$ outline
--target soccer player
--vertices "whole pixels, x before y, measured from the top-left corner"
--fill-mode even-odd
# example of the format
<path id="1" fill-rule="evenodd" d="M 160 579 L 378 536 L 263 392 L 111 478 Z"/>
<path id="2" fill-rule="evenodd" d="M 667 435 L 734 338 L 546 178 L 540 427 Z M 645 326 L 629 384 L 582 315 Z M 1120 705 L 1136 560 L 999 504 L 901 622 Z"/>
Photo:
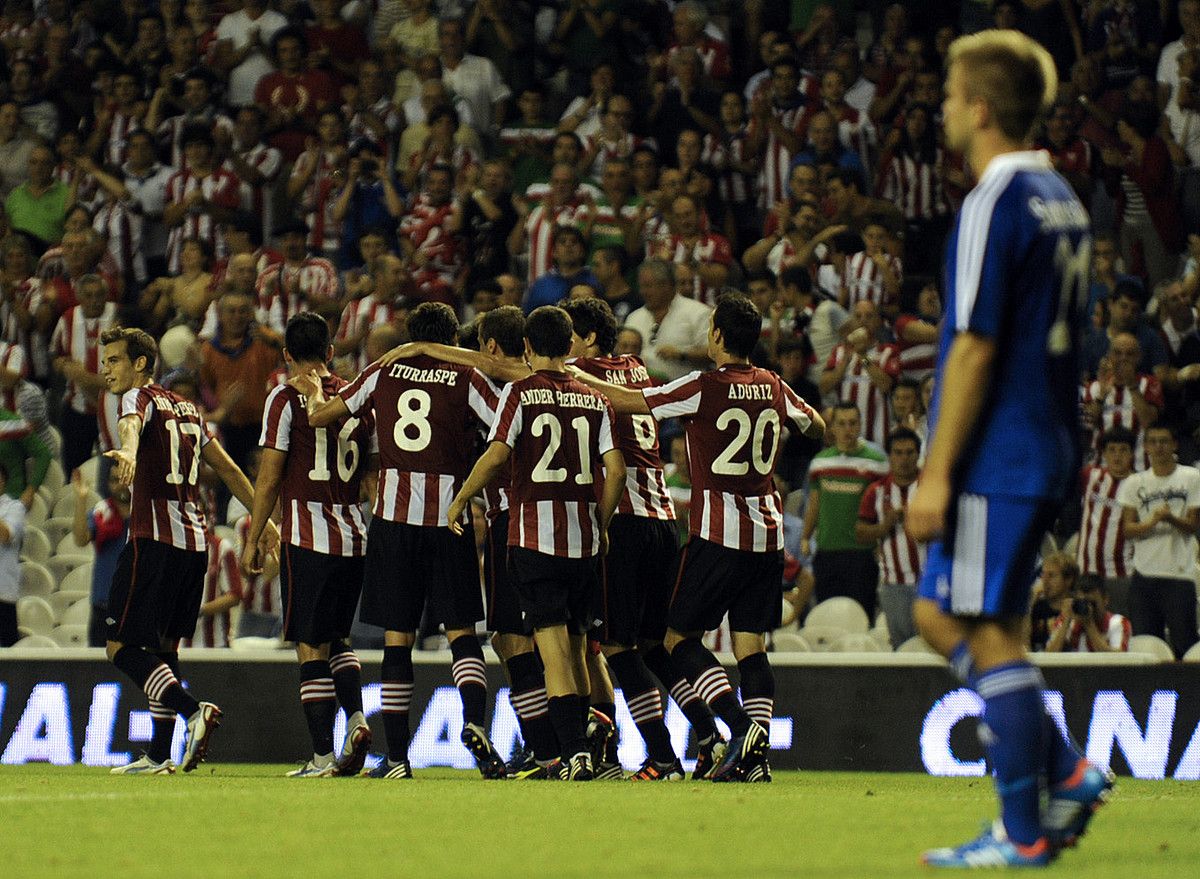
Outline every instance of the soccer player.
<path id="1" fill-rule="evenodd" d="M 585 662 L 586 632 L 592 626 L 597 557 L 604 550 L 608 525 L 622 493 L 625 480 L 625 461 L 613 441 L 611 409 L 604 399 L 565 373 L 572 340 L 571 320 L 562 309 L 545 305 L 531 312 L 525 326 L 526 355 L 535 374 L 507 385 L 498 403 L 498 417 L 489 436 L 489 445 L 454 498 L 449 511 L 450 529 L 457 535 L 464 530 L 460 517 L 472 497 L 508 466 L 511 458 L 509 556 L 514 568 L 524 621 L 531 626 L 544 665 L 549 712 L 571 781 L 591 781 L 594 769 L 585 734 L 590 686 Z M 597 503 L 596 479 L 602 463 L 604 479 Z"/>
<path id="2" fill-rule="evenodd" d="M 368 471 L 374 433 L 373 416 L 349 417 L 320 428 L 310 425 L 305 401 L 295 387 L 285 384 L 272 389 L 262 415 L 261 455 L 251 518 L 242 553 L 243 566 L 252 573 L 259 573 L 265 550 L 258 545 L 278 501 L 282 514 L 281 594 L 284 607 L 284 640 L 295 643 L 300 667 L 300 697 L 313 745 L 313 759 L 287 775 L 298 778 L 359 774 L 372 741 L 362 708 L 360 662 L 347 642 L 362 586 L 367 531 L 359 505 L 361 483 Z M 301 312 L 287 321 L 284 354 L 289 373 L 316 376 L 326 397 L 332 397 L 348 383 L 330 373 L 327 366 L 333 355 L 327 322 L 314 312 Z M 339 702 L 347 715 L 347 733 L 336 760 L 333 751 L 333 725 Z"/>
<path id="3" fill-rule="evenodd" d="M 683 774 L 663 719 L 663 707 L 655 676 L 668 688 L 692 723 L 699 747 L 694 779 L 707 777 L 724 750 L 712 713 L 678 671 L 662 644 L 678 552 L 674 508 L 667 488 L 659 447 L 657 422 L 649 414 L 622 414 L 614 421 L 615 439 L 626 463 L 626 486 L 609 529 L 610 549 L 601 566 L 603 597 L 602 651 L 624 692 L 627 705 L 647 747 L 648 758 L 632 780 L 678 780 Z M 613 355 L 617 332 L 616 320 L 607 302 L 595 299 L 569 301 L 562 306 L 573 322 L 572 365 L 591 375 L 629 388 L 640 389 L 654 386 L 641 359 L 633 355 Z"/>
<path id="4" fill-rule="evenodd" d="M 468 524 L 464 507 L 454 511 L 451 502 L 469 468 L 475 447 L 474 430 L 490 424 L 495 404 L 493 388 L 479 371 L 421 356 L 385 365 L 376 362 L 328 401 L 312 374 L 298 375 L 290 381 L 306 398 L 309 422 L 316 428 L 374 412 L 380 467 L 375 510 L 369 527 L 360 619 L 385 629 L 385 648 L 381 676 L 383 717 L 389 757 L 374 770 L 378 778 L 412 778 L 407 752 L 409 741 L 409 713 L 413 683 L 412 648 L 427 602 L 432 620 L 445 628 L 453 656 L 452 673 L 462 699 L 464 725 L 460 736 L 486 778 L 505 778 L 505 764 L 488 739 L 484 728 L 487 690 L 484 657 L 474 626 L 483 616 L 478 562 L 472 535 L 446 531 L 450 512 Z M 455 345 L 459 326 L 453 310 L 441 303 L 423 303 L 410 314 L 407 329 L 412 340 Z"/>
<path id="5" fill-rule="evenodd" d="M 108 391 L 121 396 L 118 430 L 121 448 L 107 452 L 121 485 L 131 486 L 130 538 L 118 561 L 109 597 L 107 654 L 112 663 L 142 688 L 150 700 L 153 731 L 148 751 L 143 757 L 113 771 L 130 774 L 172 774 L 175 768 L 169 758 L 176 713 L 186 719 L 186 745 L 180 769 L 191 772 L 205 758 L 212 733 L 221 724 L 221 710 L 212 702 L 199 702 L 179 684 L 178 640 L 194 635 L 207 566 L 206 521 L 198 481 L 200 459 L 204 460 L 238 499 L 249 508 L 253 504 L 252 487 L 242 471 L 231 461 L 194 404 L 152 382 L 158 348 L 151 336 L 139 329 L 113 328 L 101 334 L 103 374 Z M 270 525 L 264 544 L 268 549 L 277 533 Z"/>
<path id="6" fill-rule="evenodd" d="M 780 626 L 784 558 L 782 503 L 772 479 L 784 424 L 815 438 L 824 435 L 824 421 L 775 374 L 748 363 L 761 333 L 762 316 L 747 297 L 733 295 L 720 298 L 709 322 L 708 353 L 717 369 L 692 373 L 660 387 L 631 388 L 580 374 L 584 382 L 603 391 L 617 411 L 653 416 L 657 420 L 679 418 L 684 422 L 692 481 L 689 543 L 684 548 L 668 614 L 665 646 L 694 689 L 728 725 L 733 736 L 723 760 L 711 774 L 714 781 L 769 781 L 768 732 L 773 707 L 774 681 L 766 655 L 763 634 Z M 739 702 L 719 661 L 700 641 L 704 632 L 716 629 L 727 613 L 739 669 L 743 702 Z"/>
<path id="7" fill-rule="evenodd" d="M 1078 837 L 1112 784 L 1102 771 L 1086 762 L 1043 711 L 1042 677 L 1027 660 L 1023 628 L 1038 547 L 1077 472 L 1080 460 L 1077 313 L 1087 296 L 1091 244 L 1087 213 L 1044 153 L 1027 151 L 1038 117 L 1051 106 L 1058 85 L 1054 65 L 1046 50 L 1017 31 L 986 31 L 956 40 L 951 46 L 943 112 L 947 149 L 963 152 L 978 182 L 964 203 L 947 247 L 947 292 L 930 423 L 931 443 L 920 483 L 905 515 L 909 534 L 919 542 L 932 539 L 914 613 L 921 634 L 984 699 L 983 733 L 1000 800 L 1000 818 L 971 843 L 925 853 L 927 864 L 946 867 L 1045 866 L 1063 845 Z M 1039 815 L 1039 796 L 1044 774 L 1049 790 L 1049 809 Z"/>

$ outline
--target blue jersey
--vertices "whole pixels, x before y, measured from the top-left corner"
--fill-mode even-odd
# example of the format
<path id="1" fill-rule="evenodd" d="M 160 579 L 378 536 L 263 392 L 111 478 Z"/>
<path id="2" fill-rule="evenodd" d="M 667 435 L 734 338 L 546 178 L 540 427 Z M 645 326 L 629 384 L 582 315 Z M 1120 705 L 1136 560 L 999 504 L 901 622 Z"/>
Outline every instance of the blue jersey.
<path id="1" fill-rule="evenodd" d="M 1017 152 L 994 157 L 964 202 L 948 244 L 946 283 L 946 313 L 942 325 L 930 435 L 936 423 L 946 359 L 957 333 L 969 331 L 997 342 L 991 387 L 977 389 L 984 397 L 984 405 L 953 477 L 956 492 L 1035 498 L 1062 498 L 1078 471 L 1081 448 L 1078 393 L 1079 313 L 1088 297 L 1091 247 L 1088 216 L 1068 183 L 1053 170 L 1047 153 Z"/>

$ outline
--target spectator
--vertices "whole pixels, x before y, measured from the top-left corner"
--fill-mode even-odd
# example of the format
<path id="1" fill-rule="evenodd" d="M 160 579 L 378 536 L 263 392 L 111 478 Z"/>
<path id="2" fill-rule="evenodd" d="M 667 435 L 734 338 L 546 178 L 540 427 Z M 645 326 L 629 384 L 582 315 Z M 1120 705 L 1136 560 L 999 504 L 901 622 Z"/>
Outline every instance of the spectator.
<path id="1" fill-rule="evenodd" d="M 812 349 L 814 361 L 809 371 L 810 380 L 819 381 L 825 366 L 842 336 L 841 330 L 848 317 L 846 310 L 833 299 L 823 296 L 814 287 L 808 270 L 798 266 L 792 266 L 784 269 L 778 276 L 778 288 L 784 310 L 780 320 L 785 323 L 790 319 L 792 333 L 807 339 Z"/>
<path id="2" fill-rule="evenodd" d="M 628 315 L 625 326 L 640 333 L 643 343 L 640 355 L 651 375 L 668 380 L 676 379 L 708 363 L 708 329 L 712 309 L 699 302 L 678 294 L 675 282 L 675 269 L 672 263 L 649 258 L 638 267 L 638 290 L 646 304 Z"/>
<path id="3" fill-rule="evenodd" d="M 460 239 L 449 230 L 454 207 L 452 197 L 453 184 L 452 169 L 446 165 L 438 164 L 429 170 L 424 187 L 399 227 L 402 251 L 406 262 L 412 268 L 413 279 L 422 300 L 457 304 L 459 285 L 464 259 Z"/>
<path id="4" fill-rule="evenodd" d="M 29 179 L 29 156 L 35 145 L 35 141 L 27 135 L 18 105 L 9 99 L 0 104 L 0 197 L 7 197 L 11 191 Z"/>
<path id="5" fill-rule="evenodd" d="M 146 128 L 154 132 L 161 146 L 169 152 L 171 165 L 179 170 L 187 167 L 182 140 L 184 131 L 191 126 L 199 126 L 208 129 L 216 142 L 227 145 L 234 132 L 234 124 L 230 118 L 218 110 L 213 101 L 214 84 L 211 75 L 203 68 L 194 68 L 186 73 L 182 83 L 183 91 L 179 114 L 166 117 L 170 92 L 169 86 L 164 84 L 156 91 L 146 116 Z"/>
<path id="6" fill-rule="evenodd" d="M 404 290 L 406 286 L 407 274 L 400 259 L 392 254 L 386 253 L 377 257 L 372 265 L 370 279 L 371 291 L 364 296 L 350 301 L 342 312 L 341 319 L 333 343 L 335 354 L 339 356 L 349 356 L 353 359 L 355 376 L 371 362 L 366 356 L 365 345 L 368 336 L 373 327 L 397 322 L 405 306 Z"/>
<path id="7" fill-rule="evenodd" d="M 535 85 L 530 85 L 518 93 L 516 104 L 520 116 L 499 132 L 498 141 L 513 169 L 513 190 L 522 194 L 533 182 L 548 179 L 551 168 L 550 152 L 557 130 L 544 116 L 545 96 L 541 88 Z"/>
<path id="8" fill-rule="evenodd" d="M 326 109 L 318 118 L 316 139 L 308 141 L 308 145 L 296 160 L 286 185 L 286 192 L 289 199 L 298 201 L 308 229 L 308 247 L 324 258 L 334 259 L 340 245 L 340 226 L 332 217 L 336 194 L 341 190 L 347 167 L 349 146 L 346 139 L 345 122 L 337 109 Z"/>
<path id="9" fill-rule="evenodd" d="M 432 0 L 403 0 L 403 5 L 407 7 L 408 14 L 393 25 L 388 35 L 399 47 L 405 66 L 411 67 L 418 56 L 427 56 L 436 55 L 439 49 L 437 16 L 432 12 Z"/>
<path id="10" fill-rule="evenodd" d="M 1031 598 L 1030 615 L 1030 646 L 1034 651 L 1044 651 L 1050 638 L 1053 624 L 1069 606 L 1075 586 L 1080 576 L 1079 568 L 1069 554 L 1062 552 L 1051 552 L 1042 559 L 1041 575 L 1034 586 Z"/>
<path id="11" fill-rule="evenodd" d="M 534 11 L 526 0 L 482 0 L 474 4 L 466 23 L 465 40 L 471 51 L 493 61 L 502 80 L 518 95 L 528 88 L 535 80 L 532 53 L 535 37 Z"/>
<path id="12" fill-rule="evenodd" d="M 1133 555 L 1133 542 L 1126 540 L 1118 496 L 1122 482 L 1133 472 L 1134 449 L 1138 438 L 1126 427 L 1114 427 L 1104 432 L 1099 441 L 1100 465 L 1087 465 L 1082 472 L 1082 514 L 1077 553 L 1078 568 L 1085 574 L 1098 576 L 1104 580 L 1107 599 L 1116 612 L 1125 616 L 1129 616 L 1129 594 Z"/>
<path id="13" fill-rule="evenodd" d="M 287 17 L 269 8 L 268 0 L 245 0 L 241 9 L 224 15 L 217 26 L 214 59 L 215 67 L 228 77 L 227 103 L 237 108 L 253 103 L 255 88 L 264 75 L 274 70 L 268 54 L 268 49 L 277 33 L 288 26 Z"/>
<path id="14" fill-rule="evenodd" d="M 596 133 L 581 137 L 584 147 L 584 153 L 578 167 L 581 176 L 600 182 L 607 162 L 613 159 L 630 159 L 636 149 L 644 145 L 657 146 L 653 140 L 636 135 L 631 132 L 634 116 L 634 106 L 630 98 L 621 94 L 615 94 L 606 99 L 600 110 L 600 127 Z"/>
<path id="15" fill-rule="evenodd" d="M 394 163 L 398 140 L 404 125 L 404 115 L 393 102 L 392 96 L 386 93 L 383 70 L 378 62 L 368 59 L 358 64 L 358 74 L 356 84 L 343 88 L 343 96 L 346 100 L 342 107 L 343 114 L 348 120 L 348 135 L 352 141 L 363 138 L 371 142 L 384 158 L 385 165 L 390 168 Z"/>
<path id="16" fill-rule="evenodd" d="M 652 249 L 652 255 L 691 268 L 694 279 L 691 297 L 711 307 L 715 305 L 718 296 L 729 280 L 733 257 L 729 241 L 723 235 L 702 229 L 700 206 L 693 196 L 685 194 L 674 198 L 670 207 L 670 236 L 663 244 Z"/>
<path id="17" fill-rule="evenodd" d="M 917 271 L 935 272 L 940 268 L 937 263 L 942 243 L 949 225 L 950 207 L 944 186 L 944 155 L 938 144 L 933 109 L 925 105 L 915 105 L 906 112 L 902 123 L 898 120 L 887 140 L 880 162 L 875 191 L 880 198 L 900 205 L 904 215 L 906 251 Z"/>
<path id="18" fill-rule="evenodd" d="M 28 154 L 28 178 L 9 192 L 5 198 L 4 207 L 12 229 L 30 234 L 40 245 L 41 249 L 59 242 L 63 234 L 66 215 L 74 197 L 69 187 L 53 177 L 54 155 L 48 146 L 36 145 Z"/>
<path id="19" fill-rule="evenodd" d="M 5 467 L 6 474 L 11 474 L 11 478 L 6 478 L 5 490 L 9 497 L 19 500 L 28 511 L 37 492 L 43 483 L 51 461 L 50 450 L 34 432 L 32 426 L 16 412 L 0 409 L 0 461 Z"/>
<path id="20" fill-rule="evenodd" d="M 801 554 L 812 557 L 817 602 L 836 596 L 846 596 L 856 599 L 870 618 L 874 619 L 879 572 L 872 543 L 859 540 L 855 533 L 863 496 L 870 484 L 888 474 L 887 458 L 881 449 L 862 440 L 860 411 L 853 402 L 841 401 L 833 407 L 830 429 L 834 443 L 819 453 L 810 464 L 808 477 L 809 491 L 805 509 L 801 545 Z"/>
<path id="21" fill-rule="evenodd" d="M 156 158 L 153 136 L 148 132 L 140 129 L 129 133 L 126 144 L 126 160 L 120 168 L 120 176 L 134 224 L 140 227 L 139 236 L 148 278 L 166 275 L 168 235 L 163 222 L 166 187 L 175 170 L 159 163 Z"/>
<path id="22" fill-rule="evenodd" d="M 336 265 L 345 270 L 353 265 L 361 236 L 369 229 L 393 230 L 404 212 L 403 200 L 397 190 L 389 167 L 383 160 L 382 154 L 372 141 L 362 140 L 351 147 L 344 184 L 336 197 L 331 213 L 332 222 L 341 224 L 341 242 Z M 386 240 L 390 250 L 396 248 L 397 240 L 393 232 Z"/>
<path id="23" fill-rule="evenodd" d="M 624 323 L 628 316 L 642 306 L 644 302 L 638 291 L 628 283 L 629 255 L 623 246 L 596 246 L 591 259 L 591 265 L 598 287 L 599 295 L 610 305 L 619 326 Z"/>
<path id="24" fill-rule="evenodd" d="M 565 298 L 572 287 L 578 284 L 586 284 L 596 289 L 600 284 L 585 261 L 587 243 L 582 232 L 572 226 L 558 226 L 553 233 L 553 253 L 554 263 L 550 270 L 537 279 L 529 289 L 523 308 L 527 314 L 541 305 L 552 305 Z"/>
<path id="25" fill-rule="evenodd" d="M 1102 362 L 1098 378 L 1087 385 L 1083 395 L 1083 412 L 1094 424 L 1093 445 L 1098 449 L 1103 432 L 1118 426 L 1127 427 L 1137 435 L 1144 436 L 1143 431 L 1157 421 L 1164 405 L 1162 385 L 1153 375 L 1136 372 L 1142 354 L 1136 336 L 1124 332 L 1112 340 L 1106 360 Z M 1146 451 L 1140 441 L 1134 451 L 1134 468 L 1142 471 L 1148 465 Z"/>
<path id="26" fill-rule="evenodd" d="M 312 0 L 310 5 L 316 20 L 308 24 L 305 30 L 305 36 L 311 51 L 309 59 L 310 66 L 320 69 L 330 76 L 335 86 L 342 86 L 354 80 L 360 63 L 369 57 L 370 51 L 362 28 L 344 19 L 340 14 L 340 8 L 344 4 L 335 0 Z"/>
<path id="27" fill-rule="evenodd" d="M 600 60 L 599 64 L 594 62 L 589 75 L 590 91 L 584 93 L 582 89 L 575 90 L 577 96 L 566 106 L 557 127 L 558 132 L 573 133 L 581 140 L 596 135 L 600 130 L 602 122 L 602 115 L 609 99 L 613 96 L 616 78 L 615 71 L 612 64 Z"/>
<path id="28" fill-rule="evenodd" d="M 100 335 L 116 323 L 117 305 L 107 301 L 107 287 L 98 275 L 85 275 L 79 279 L 76 289 L 78 304 L 67 309 L 57 323 L 50 345 L 54 358 L 54 368 L 67 382 L 60 421 L 63 437 L 63 467 L 69 473 L 92 456 L 93 447 L 99 435 L 97 419 L 97 399 L 107 389 L 100 372 Z"/>
<path id="29" fill-rule="evenodd" d="M 1159 334 L 1142 316 L 1145 300 L 1144 289 L 1138 279 L 1126 278 L 1117 283 L 1107 303 L 1108 326 L 1090 330 L 1084 338 L 1081 353 L 1081 364 L 1086 376 L 1098 375 L 1102 359 L 1107 356 L 1111 341 L 1123 333 L 1132 334 L 1138 343 L 1142 357 L 1137 364 L 1137 373 L 1160 374 L 1167 362 L 1166 348 Z"/>
<path id="30" fill-rule="evenodd" d="M 306 68 L 307 42 L 302 32 L 294 28 L 286 28 L 276 33 L 270 42 L 277 70 L 264 74 L 254 88 L 254 103 L 262 109 L 266 117 L 266 131 L 270 145 L 280 151 L 285 161 L 294 162 L 305 148 L 305 141 L 315 127 L 322 112 L 332 106 L 336 96 L 332 81 L 323 70 Z"/>
<path id="31" fill-rule="evenodd" d="M 339 297 L 337 273 L 332 263 L 322 256 L 311 254 L 305 245 L 309 238 L 308 226 L 302 221 L 292 221 L 275 230 L 282 259 L 265 267 L 258 274 L 255 282 L 258 321 L 281 339 L 288 320 L 300 310 L 311 310 L 326 314 L 337 311 Z M 215 334 L 215 328 L 207 325 L 202 335 L 212 338 Z M 245 288 L 239 284 L 238 290 L 245 293 Z M 231 260 L 230 273 L 234 269 Z M 251 255 L 250 264 L 255 265 Z"/>
<path id="32" fill-rule="evenodd" d="M 234 126 L 234 132 L 227 162 L 240 182 L 240 210 L 247 212 L 258 221 L 260 231 L 259 240 L 265 239 L 273 227 L 273 189 L 283 170 L 284 160 L 279 150 L 263 142 L 265 115 L 257 105 L 248 105 L 238 110 Z"/>
<path id="33" fill-rule="evenodd" d="M 1098 158 L 1091 144 L 1075 132 L 1075 109 L 1069 104 L 1060 102 L 1054 106 L 1045 124 L 1045 134 L 1036 145 L 1047 150 L 1057 171 L 1067 179 L 1084 205 L 1090 204 L 1095 182 L 1095 174 Z"/>
<path id="34" fill-rule="evenodd" d="M 1152 425 L 1146 432 L 1145 442 L 1150 462 L 1149 469 L 1131 475 L 1122 482 L 1117 497 L 1123 511 L 1125 537 L 1133 542 L 1133 571 L 1130 589 L 1130 618 L 1134 635 L 1148 634 L 1167 638 L 1178 660 L 1197 642 L 1197 601 L 1194 577 L 1197 552 L 1196 532 L 1200 524 L 1200 470 L 1176 463 L 1177 440 L 1169 427 Z"/>
<path id="35" fill-rule="evenodd" d="M 896 239 L 902 240 L 905 228 L 904 218 L 899 209 L 890 202 L 865 195 L 860 175 L 851 169 L 839 169 L 829 176 L 826 182 L 826 193 L 832 213 L 829 218 L 830 224 L 846 226 L 851 231 L 862 233 L 869 222 L 881 222 L 885 229 Z"/>
<path id="36" fill-rule="evenodd" d="M 1118 266 L 1121 262 L 1115 236 L 1108 232 L 1096 232 L 1093 236 L 1092 260 L 1088 302 L 1081 316 L 1084 320 L 1085 334 L 1095 328 L 1105 326 L 1106 321 L 1100 318 L 1098 307 L 1107 308 L 1118 282 L 1128 276 L 1120 273 Z"/>
<path id="37" fill-rule="evenodd" d="M 699 55 L 692 48 L 681 48 L 671 58 L 669 63 L 674 76 L 670 85 L 656 81 L 651 87 L 651 102 L 647 112 L 647 120 L 651 133 L 663 155 L 673 155 L 679 134 L 689 128 L 714 133 L 718 132 L 719 96 L 704 85 L 702 77 L 702 63 Z"/>
<path id="38" fill-rule="evenodd" d="M 404 175 L 405 187 L 411 190 L 423 185 L 427 174 L 436 165 L 445 165 L 451 169 L 456 187 L 461 189 L 472 185 L 478 173 L 480 154 L 472 148 L 455 140 L 455 133 L 460 124 L 457 112 L 451 106 L 439 105 L 430 110 L 427 119 L 429 134 L 421 149 L 411 155 L 409 167 Z"/>
<path id="39" fill-rule="evenodd" d="M 57 137 L 59 130 L 59 113 L 53 103 L 40 94 L 34 63 L 29 58 L 16 58 L 9 62 L 8 79 L 8 98 L 19 106 L 21 117 L 25 124 L 43 141 L 52 141 Z"/>
<path id="40" fill-rule="evenodd" d="M 5 343 L 21 348 L 28 366 L 28 372 L 36 380 L 45 384 L 49 376 L 48 340 L 55 321 L 55 294 L 46 283 L 36 276 L 33 257 L 27 237 L 19 234 L 11 234 L 0 240 L 0 326 Z"/>
<path id="41" fill-rule="evenodd" d="M 800 65 L 793 56 L 784 55 L 774 60 L 770 67 L 769 86 L 755 93 L 751 99 L 750 114 L 749 142 L 744 149 L 747 155 L 761 162 L 758 180 L 761 208 L 770 211 L 778 200 L 784 198 L 793 157 L 802 151 L 804 144 L 801 136 L 808 99 L 800 90 Z M 832 132 L 832 120 L 828 121 Z"/>
<path id="42" fill-rule="evenodd" d="M 74 470 L 72 476 L 75 501 L 72 528 L 73 541 L 77 547 L 85 547 L 90 543 L 94 544 L 91 592 L 91 610 L 88 629 L 88 645 L 92 647 L 104 647 L 107 640 L 108 593 L 118 562 L 127 540 L 131 498 L 130 489 L 120 484 L 115 471 L 109 471 L 106 497 L 89 510 L 87 504 L 92 489 L 84 482 L 81 470 Z"/>
<path id="43" fill-rule="evenodd" d="M 913 312 L 901 314 L 895 321 L 894 331 L 899 348 L 902 374 L 904 379 L 919 382 L 933 373 L 936 365 L 937 347 L 942 310 L 940 296 L 936 282 L 931 279 L 909 278 L 920 284 Z"/>
<path id="44" fill-rule="evenodd" d="M 891 645 L 896 648 L 917 634 L 912 611 L 917 588 L 924 565 L 926 547 L 909 537 L 904 528 L 904 514 L 907 503 L 916 489 L 919 472 L 920 438 L 908 428 L 899 428 L 887 436 L 886 445 L 890 471 L 886 477 L 870 484 L 863 495 L 855 528 L 855 538 L 862 544 L 877 544 L 880 567 L 879 603 L 886 618 Z"/>
<path id="45" fill-rule="evenodd" d="M 461 19 L 447 19 L 438 23 L 439 57 L 442 67 L 442 78 L 446 85 L 469 104 L 475 123 L 481 134 L 488 135 L 502 124 L 511 92 L 491 60 L 464 52 L 464 27 Z"/>
<path id="46" fill-rule="evenodd" d="M 197 627 L 194 637 L 183 639 L 180 646 L 195 648 L 228 648 L 233 634 L 231 610 L 242 602 L 243 595 L 241 571 L 236 551 L 232 542 L 210 531 L 206 536 L 208 561 L 204 582 L 204 588 Z"/>
<path id="47" fill-rule="evenodd" d="M 453 145 L 470 149 L 476 157 L 483 154 L 481 139 L 472 126 L 469 106 L 461 98 L 453 97 L 444 82 L 435 78 L 423 81 L 420 86 L 420 96 L 415 100 L 420 114 L 411 113 L 412 100 L 405 103 L 405 113 L 408 124 L 401 135 L 396 160 L 396 169 L 405 174 L 411 172 L 415 158 L 426 149 L 432 132 L 428 117 L 436 110 L 446 107 L 452 108 L 457 115 L 457 127 L 453 128 Z M 424 159 L 416 158 L 418 166 Z"/>
<path id="48" fill-rule="evenodd" d="M 590 193 L 581 192 L 578 188 L 578 181 L 574 166 L 564 162 L 557 162 L 552 169 L 549 189 L 540 204 L 531 207 L 528 201 L 518 201 L 519 222 L 513 227 L 507 243 L 509 254 L 515 257 L 525 257 L 528 261 L 528 278 L 530 285 L 550 269 L 553 236 L 556 228 L 565 225 L 581 225 L 593 208 L 594 200 Z"/>
<path id="49" fill-rule="evenodd" d="M 168 180 L 162 220 L 170 231 L 168 242 L 168 270 L 179 273 L 182 243 L 185 238 L 195 238 L 206 242 L 217 257 L 224 257 L 226 250 L 219 224 L 232 216 L 239 203 L 239 183 L 235 176 L 216 162 L 214 139 L 211 132 L 203 126 L 188 127 L 181 137 L 187 166 L 177 172 Z"/>
<path id="50" fill-rule="evenodd" d="M 885 443 L 890 425 L 888 396 L 900 375 L 900 357 L 896 345 L 880 341 L 882 320 L 875 305 L 868 301 L 861 301 L 854 307 L 852 319 L 854 323 L 844 342 L 836 347 L 826 363 L 819 384 L 822 393 L 856 405 L 861 417 L 862 436 L 879 447 Z"/>
<path id="51" fill-rule="evenodd" d="M 895 246 L 891 239 L 886 224 L 881 219 L 869 218 L 862 226 L 863 250 L 848 256 L 842 276 L 842 286 L 839 298 L 844 307 L 852 308 L 859 302 L 867 301 L 873 303 L 885 316 L 894 317 L 898 311 L 900 293 L 904 272 L 901 260 L 891 253 Z"/>
<path id="52" fill-rule="evenodd" d="M 149 325 L 159 334 L 170 324 L 183 323 L 195 331 L 201 327 L 209 307 L 216 297 L 216 293 L 211 266 L 211 252 L 205 243 L 197 239 L 187 239 L 181 244 L 180 271 L 176 276 L 158 278 L 143 290 L 140 304 Z"/>
<path id="53" fill-rule="evenodd" d="M 1051 624 L 1051 633 L 1045 647 L 1045 652 L 1128 652 L 1131 633 L 1131 622 L 1122 615 L 1110 612 L 1108 595 L 1103 578 L 1092 575 L 1084 575 L 1079 578 L 1069 602 L 1064 602 L 1064 610 Z"/>
<path id="54" fill-rule="evenodd" d="M 0 461 L 0 647 L 10 647 L 20 639 L 17 623 L 16 604 L 20 595 L 20 585 L 21 575 L 19 558 L 24 536 L 26 508 L 21 504 L 7 495 L 7 466 Z"/>

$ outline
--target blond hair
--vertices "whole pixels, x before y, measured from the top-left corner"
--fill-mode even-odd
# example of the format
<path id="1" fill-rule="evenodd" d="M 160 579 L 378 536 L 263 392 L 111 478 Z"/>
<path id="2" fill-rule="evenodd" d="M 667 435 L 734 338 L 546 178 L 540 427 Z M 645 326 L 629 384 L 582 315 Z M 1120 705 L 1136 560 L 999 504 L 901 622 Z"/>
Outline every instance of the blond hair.
<path id="1" fill-rule="evenodd" d="M 948 66 L 961 65 L 967 97 L 983 99 L 990 107 L 998 128 L 1011 140 L 1023 143 L 1029 140 L 1040 117 L 1052 108 L 1058 89 L 1058 77 L 1053 58 L 1043 46 L 1018 31 L 991 29 L 960 37 L 951 43 L 948 53 Z"/>

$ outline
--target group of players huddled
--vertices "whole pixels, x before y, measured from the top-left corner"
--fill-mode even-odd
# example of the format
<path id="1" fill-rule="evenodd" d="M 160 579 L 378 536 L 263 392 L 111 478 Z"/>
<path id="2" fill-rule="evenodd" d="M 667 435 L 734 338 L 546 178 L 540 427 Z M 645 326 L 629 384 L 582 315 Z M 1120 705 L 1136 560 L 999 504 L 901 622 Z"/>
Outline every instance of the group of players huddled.
<path id="1" fill-rule="evenodd" d="M 685 775 L 663 720 L 662 686 L 689 719 L 697 747 L 693 778 L 743 782 L 770 781 L 767 749 L 775 686 L 761 634 L 780 625 L 783 554 L 783 508 L 772 479 L 784 427 L 820 438 L 824 421 L 775 374 L 748 363 L 763 321 L 749 298 L 727 293 L 712 312 L 707 347 L 715 367 L 655 387 L 638 357 L 612 354 L 618 326 L 607 303 L 592 298 L 538 308 L 527 316 L 513 306 L 487 312 L 478 323 L 478 350 L 457 347 L 460 327 L 450 307 L 430 302 L 408 317 L 409 338 L 347 384 L 326 368 L 332 356 L 327 324 L 316 314 L 299 313 L 286 324 L 285 357 L 291 379 L 270 394 L 264 411 L 258 484 L 252 487 L 192 404 L 153 382 L 156 344 L 143 330 L 114 328 L 102 336 L 104 381 L 121 398 L 116 473 L 132 490 L 130 533 L 111 588 L 108 655 L 149 697 L 154 732 L 147 753 L 117 773 L 174 773 L 170 749 L 176 714 L 187 721 L 182 771 L 196 769 L 223 717 L 215 703 L 198 701 L 180 685 L 177 642 L 194 628 L 205 571 L 206 525 L 196 475 L 202 458 L 252 513 L 241 564 L 252 573 L 278 552 L 287 641 L 295 642 L 301 671 L 300 695 L 314 754 L 292 777 L 348 776 L 362 773 L 373 738 L 362 709 L 360 661 L 346 643 L 361 592 L 361 620 L 386 630 L 380 694 L 387 756 L 370 774 L 377 778 L 412 778 L 408 754 L 414 642 L 424 614 L 447 632 L 463 714 L 462 740 L 485 778 L 588 780 L 625 777 L 616 758 L 614 676 L 649 754 L 634 780 L 679 780 Z M 486 667 L 476 623 L 483 619 L 506 669 L 524 746 L 507 765 L 485 734 Z M 658 442 L 658 421 L 678 418 L 685 429 L 692 482 L 689 542 L 679 551 Z M 699 639 L 727 616 L 740 678 L 740 701 L 720 663 Z M 469 509 L 478 494 L 486 504 L 483 599 Z M 334 720 L 339 704 L 349 718 L 345 739 L 335 751 Z M 359 503 L 363 497 L 374 499 L 368 526 Z M 732 739 L 724 742 L 714 718 L 728 725 Z"/>

